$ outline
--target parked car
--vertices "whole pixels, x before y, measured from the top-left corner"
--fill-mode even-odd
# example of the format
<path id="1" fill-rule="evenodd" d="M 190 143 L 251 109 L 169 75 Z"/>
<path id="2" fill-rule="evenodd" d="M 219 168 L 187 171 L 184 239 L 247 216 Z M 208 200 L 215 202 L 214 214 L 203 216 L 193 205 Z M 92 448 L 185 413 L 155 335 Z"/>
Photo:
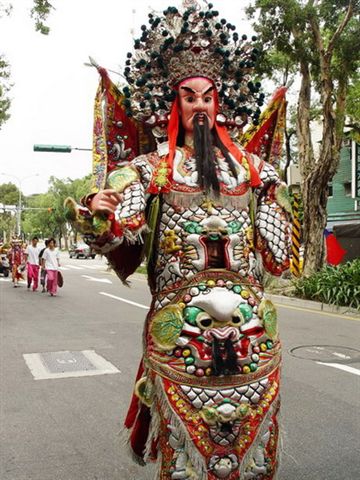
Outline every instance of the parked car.
<path id="1" fill-rule="evenodd" d="M 94 259 L 96 255 L 96 254 L 91 248 L 91 247 L 84 243 L 79 243 L 72 245 L 69 249 L 69 257 L 72 258 L 83 258 L 87 259 L 90 258 Z"/>
<path id="2" fill-rule="evenodd" d="M 3 274 L 5 278 L 9 276 L 10 267 L 8 259 L 6 255 L 7 254 L 1 254 L 0 257 L 0 274 Z"/>

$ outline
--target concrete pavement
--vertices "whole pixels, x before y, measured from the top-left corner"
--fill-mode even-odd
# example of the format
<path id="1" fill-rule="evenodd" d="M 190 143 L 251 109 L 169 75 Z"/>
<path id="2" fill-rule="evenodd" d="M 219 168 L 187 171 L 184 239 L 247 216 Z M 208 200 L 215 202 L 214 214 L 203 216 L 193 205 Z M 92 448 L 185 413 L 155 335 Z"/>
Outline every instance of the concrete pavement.
<path id="1" fill-rule="evenodd" d="M 27 291 L 25 286 L 14 290 L 7 281 L 0 281 L 1 327 L 1 480 L 128 480 L 153 477 L 151 470 L 134 466 L 120 442 L 121 421 L 127 409 L 141 352 L 141 331 L 150 297 L 144 275 L 134 275 L 130 289 L 121 285 L 118 279 L 107 271 L 102 260 L 70 260 L 64 255 L 62 260 L 65 283 L 57 298 Z M 279 318 L 284 351 L 282 402 L 282 418 L 284 438 L 280 480 L 351 480 L 357 478 L 360 467 L 357 451 L 360 431 L 360 377 L 354 373 L 337 369 L 315 360 L 324 360 L 322 346 L 329 345 L 335 347 L 325 352 L 333 363 L 337 361 L 360 372 L 360 323 L 349 316 L 305 309 L 301 306 L 274 301 L 279 304 Z M 121 372 L 112 374 L 43 380 L 34 379 L 24 359 L 23 354 L 72 351 L 79 352 L 93 350 Z M 346 358 L 332 357 L 334 352 Z M 339 346 L 353 350 L 338 350 Z"/>

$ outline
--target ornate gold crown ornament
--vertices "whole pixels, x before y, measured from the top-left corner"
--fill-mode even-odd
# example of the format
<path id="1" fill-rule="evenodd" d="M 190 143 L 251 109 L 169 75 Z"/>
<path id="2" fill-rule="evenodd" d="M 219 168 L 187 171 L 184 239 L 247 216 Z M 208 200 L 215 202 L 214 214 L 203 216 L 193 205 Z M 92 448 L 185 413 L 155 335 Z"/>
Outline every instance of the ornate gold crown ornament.
<path id="1" fill-rule="evenodd" d="M 134 53 L 128 53 L 124 73 L 128 85 L 122 89 L 126 98 L 123 102 L 128 117 L 134 117 L 141 122 L 155 115 L 157 118 L 166 116 L 176 95 L 176 86 L 180 81 L 190 77 L 203 76 L 212 80 L 217 88 L 221 112 L 227 122 L 239 123 L 239 119 L 252 118 L 253 123 L 257 124 L 265 94 L 259 92 L 261 84 L 253 79 L 254 71 L 259 52 L 253 45 L 257 38 L 253 36 L 250 42 L 245 34 L 241 36 L 236 32 L 235 26 L 223 19 L 210 3 L 202 7 L 196 2 L 186 1 L 180 11 L 175 7 L 169 7 L 160 15 L 149 13 L 149 26 L 141 25 L 142 36 L 134 42 Z"/>

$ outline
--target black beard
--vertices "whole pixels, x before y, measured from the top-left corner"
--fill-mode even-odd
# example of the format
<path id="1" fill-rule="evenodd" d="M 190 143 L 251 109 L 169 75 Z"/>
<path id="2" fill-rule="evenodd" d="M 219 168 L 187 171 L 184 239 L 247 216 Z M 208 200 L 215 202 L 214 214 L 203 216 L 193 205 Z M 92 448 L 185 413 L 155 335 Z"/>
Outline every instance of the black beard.
<path id="1" fill-rule="evenodd" d="M 195 152 L 196 166 L 198 174 L 198 184 L 208 195 L 212 190 L 217 198 L 221 192 L 216 170 L 217 160 L 214 152 L 212 135 L 210 130 L 207 116 L 203 113 L 203 123 L 199 125 L 199 114 L 194 115 L 193 124 L 194 150 Z"/>

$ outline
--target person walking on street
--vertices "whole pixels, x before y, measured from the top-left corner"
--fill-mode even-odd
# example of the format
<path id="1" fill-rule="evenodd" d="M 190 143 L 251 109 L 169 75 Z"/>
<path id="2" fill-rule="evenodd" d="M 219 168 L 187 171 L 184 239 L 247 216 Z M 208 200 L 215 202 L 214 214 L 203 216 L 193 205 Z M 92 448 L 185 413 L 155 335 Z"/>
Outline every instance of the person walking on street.
<path id="1" fill-rule="evenodd" d="M 42 265 L 44 269 L 45 267 L 47 278 L 47 290 L 51 296 L 56 296 L 57 290 L 57 284 L 58 270 L 60 266 L 59 253 L 56 248 L 56 243 L 54 238 L 50 238 L 48 241 L 48 246 L 45 250 L 42 256 Z"/>
<path id="2" fill-rule="evenodd" d="M 25 260 L 27 263 L 27 288 L 30 289 L 32 283 L 33 286 L 31 290 L 36 291 L 38 287 L 39 275 L 39 268 L 40 270 L 39 259 L 40 247 L 37 246 L 38 242 L 38 237 L 34 236 L 31 241 L 31 245 L 28 245 L 25 251 Z"/>
<path id="3" fill-rule="evenodd" d="M 44 267 L 42 267 L 42 257 L 44 252 L 48 246 L 48 240 L 45 240 L 45 247 L 40 250 L 39 257 L 39 265 L 41 268 L 40 278 L 40 282 L 42 287 L 42 293 L 46 292 L 45 284 L 46 280 L 46 271 Z"/>

